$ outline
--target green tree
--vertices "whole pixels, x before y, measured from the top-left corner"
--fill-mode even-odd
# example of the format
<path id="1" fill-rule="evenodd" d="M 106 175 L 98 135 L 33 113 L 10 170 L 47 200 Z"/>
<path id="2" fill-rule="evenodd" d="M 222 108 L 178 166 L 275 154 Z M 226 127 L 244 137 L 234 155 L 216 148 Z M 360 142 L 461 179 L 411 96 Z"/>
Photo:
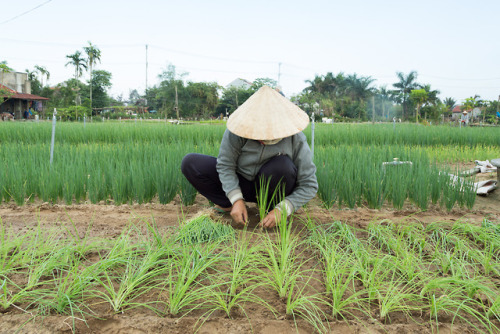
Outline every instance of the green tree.
<path id="1" fill-rule="evenodd" d="M 40 77 L 41 86 L 43 89 L 44 84 L 43 80 L 44 76 L 46 77 L 47 81 L 47 83 L 50 77 L 50 72 L 43 66 L 35 65 L 34 67 L 37 72 L 39 73 Z"/>
<path id="2" fill-rule="evenodd" d="M 250 89 L 255 92 L 263 86 L 265 85 L 270 87 L 274 89 L 277 87 L 277 81 L 269 78 L 258 78 L 254 80 Z"/>
<path id="3" fill-rule="evenodd" d="M 418 120 L 420 109 L 424 103 L 428 100 L 428 92 L 424 89 L 415 89 L 410 92 L 410 98 L 416 105 L 415 115 L 416 119 L 416 123 L 418 123 Z"/>
<path id="4" fill-rule="evenodd" d="M 64 65 L 66 66 L 70 65 L 74 66 L 75 70 L 74 78 L 77 80 L 83 75 L 83 69 L 87 70 L 87 67 L 86 60 L 82 55 L 81 51 L 77 50 L 74 54 L 68 55 L 65 56 L 70 60 Z"/>
<path id="5" fill-rule="evenodd" d="M 77 80 L 73 78 L 66 81 L 58 84 L 52 89 L 44 87 L 40 95 L 49 98 L 49 100 L 47 103 L 47 110 L 52 110 L 52 108 L 67 108 L 71 106 L 76 104 L 77 98 L 77 92 L 82 92 L 84 96 L 81 96 L 88 102 L 84 103 L 89 107 L 90 105 L 88 98 L 88 86 Z"/>
<path id="6" fill-rule="evenodd" d="M 92 77 L 92 82 L 90 82 L 90 86 L 92 87 L 93 105 L 96 108 L 101 108 L 109 106 L 110 99 L 106 91 L 112 86 L 111 81 L 112 75 L 110 72 L 103 70 L 95 70 Z"/>
<path id="7" fill-rule="evenodd" d="M 160 102 L 161 107 L 159 109 L 161 113 L 163 113 L 166 118 L 170 111 L 172 111 L 174 116 L 178 118 L 183 115 L 186 108 L 186 104 L 188 103 L 188 96 L 186 92 L 185 85 L 183 79 L 189 74 L 185 72 L 178 73 L 175 66 L 170 64 L 157 76 L 161 80 L 156 94 L 155 99 Z"/>
<path id="8" fill-rule="evenodd" d="M 355 73 L 347 76 L 346 81 L 346 91 L 353 101 L 357 101 L 356 108 L 358 111 L 358 119 L 361 119 L 366 113 L 367 99 L 374 94 L 374 88 L 370 87 L 374 80 L 370 77 L 358 77 Z"/>
<path id="9" fill-rule="evenodd" d="M 252 95 L 254 91 L 251 89 L 247 89 L 232 87 L 223 89 L 221 99 L 220 97 L 219 103 L 216 109 L 216 115 L 221 115 L 226 116 L 226 113 L 230 114 L 233 112 Z"/>
<path id="10" fill-rule="evenodd" d="M 39 80 L 38 79 L 35 71 L 31 71 L 28 69 L 24 70 L 27 74 L 27 78 L 30 83 L 31 89 L 31 93 L 35 95 L 40 95 L 42 91 L 42 86 Z"/>
<path id="11" fill-rule="evenodd" d="M 487 103 L 484 109 L 485 121 L 490 122 L 488 123 L 493 123 L 497 124 L 498 122 L 499 116 L 498 118 L 496 112 L 500 112 L 500 95 L 498 100 L 492 100 Z"/>
<path id="12" fill-rule="evenodd" d="M 216 82 L 209 83 L 201 82 L 188 82 L 186 89 L 187 94 L 189 97 L 187 101 L 186 107 L 189 112 L 188 116 L 194 116 L 198 117 L 207 118 L 215 113 L 215 109 L 218 103 L 218 91 L 219 87 Z"/>
<path id="13" fill-rule="evenodd" d="M 397 101 L 401 103 L 403 107 L 403 112 L 402 116 L 404 120 L 408 110 L 408 104 L 411 91 L 420 88 L 420 85 L 416 82 L 417 76 L 417 71 L 412 71 L 406 75 L 401 72 L 397 72 L 396 74 L 399 81 L 393 84 L 394 89 L 395 87 L 394 93 L 398 96 Z"/>
<path id="14" fill-rule="evenodd" d="M 386 86 L 382 86 L 375 92 L 376 96 L 377 105 L 381 109 L 379 114 L 380 114 L 383 120 L 387 120 L 389 118 L 389 114 L 392 110 L 393 105 L 392 100 L 392 94 L 390 90 L 388 90 Z"/>
<path id="15" fill-rule="evenodd" d="M 65 56 L 70 60 L 64 65 L 66 66 L 70 65 L 74 66 L 75 70 L 74 79 L 75 79 L 75 83 L 78 82 L 83 73 L 83 69 L 87 70 L 86 60 L 82 55 L 81 51 L 77 50 L 74 54 L 68 55 Z M 76 105 L 80 105 L 81 104 L 81 100 L 79 91 L 78 87 L 75 87 L 76 91 Z"/>
<path id="16" fill-rule="evenodd" d="M 141 96 L 136 89 L 134 89 L 130 91 L 129 94 L 128 102 L 131 104 L 135 104 L 140 98 L 141 100 Z"/>
<path id="17" fill-rule="evenodd" d="M 92 87 L 93 77 L 93 66 L 97 64 L 97 61 L 101 62 L 100 61 L 101 53 L 100 49 L 99 49 L 89 41 L 89 45 L 85 47 L 83 47 L 84 50 L 87 55 L 87 65 L 89 69 L 90 73 L 90 103 L 91 109 L 93 105 L 92 100 L 92 95 L 93 91 Z"/>

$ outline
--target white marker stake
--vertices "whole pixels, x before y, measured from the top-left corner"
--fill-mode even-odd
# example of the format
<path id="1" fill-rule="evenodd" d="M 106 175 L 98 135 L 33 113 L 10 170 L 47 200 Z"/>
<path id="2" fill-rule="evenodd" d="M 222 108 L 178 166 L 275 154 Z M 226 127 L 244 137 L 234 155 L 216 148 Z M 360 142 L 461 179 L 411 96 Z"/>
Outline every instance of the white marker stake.
<path id="1" fill-rule="evenodd" d="M 56 119 L 57 112 L 55 107 L 54 109 L 52 127 L 51 147 L 50 152 L 50 165 L 52 165 L 53 159 L 54 146 L 55 138 Z"/>

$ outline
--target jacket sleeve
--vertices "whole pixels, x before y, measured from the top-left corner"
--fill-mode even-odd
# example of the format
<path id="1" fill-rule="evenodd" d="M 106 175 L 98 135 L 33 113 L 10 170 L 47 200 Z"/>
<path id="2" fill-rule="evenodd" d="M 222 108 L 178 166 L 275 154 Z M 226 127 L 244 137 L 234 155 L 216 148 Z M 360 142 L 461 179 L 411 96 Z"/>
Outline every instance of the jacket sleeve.
<path id="1" fill-rule="evenodd" d="M 310 201 L 317 194 L 318 186 L 316 175 L 316 167 L 313 162 L 313 157 L 305 136 L 302 132 L 301 132 L 293 137 L 293 155 L 292 159 L 297 169 L 297 179 L 295 188 L 291 194 L 285 198 L 282 202 L 278 203 L 277 208 L 281 210 L 286 210 L 288 215 L 289 215 Z"/>
<path id="2" fill-rule="evenodd" d="M 232 204 L 243 197 L 236 172 L 238 159 L 241 153 L 241 149 L 245 143 L 245 139 L 235 135 L 226 129 L 222 139 L 219 151 L 216 168 L 224 191 L 226 195 Z"/>

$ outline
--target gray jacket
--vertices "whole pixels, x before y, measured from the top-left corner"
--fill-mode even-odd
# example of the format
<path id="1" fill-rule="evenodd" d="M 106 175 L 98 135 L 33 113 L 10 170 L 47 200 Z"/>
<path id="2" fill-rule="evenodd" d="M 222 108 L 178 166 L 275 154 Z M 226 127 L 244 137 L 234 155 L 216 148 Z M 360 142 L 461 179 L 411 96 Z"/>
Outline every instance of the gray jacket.
<path id="1" fill-rule="evenodd" d="M 217 169 L 223 188 L 228 198 L 232 204 L 243 197 L 239 184 L 237 173 L 241 175 L 246 179 L 250 181 L 254 180 L 261 167 L 271 158 L 278 155 L 285 155 L 289 156 L 297 168 L 297 175 L 296 186 L 292 193 L 276 206 L 280 209 L 286 209 L 287 213 L 290 214 L 305 204 L 315 196 L 318 188 L 316 176 L 316 168 L 312 160 L 312 155 L 305 136 L 302 132 L 283 139 L 275 145 L 263 145 L 258 141 L 240 137 L 232 133 L 226 129 L 221 144 L 217 161 Z"/>

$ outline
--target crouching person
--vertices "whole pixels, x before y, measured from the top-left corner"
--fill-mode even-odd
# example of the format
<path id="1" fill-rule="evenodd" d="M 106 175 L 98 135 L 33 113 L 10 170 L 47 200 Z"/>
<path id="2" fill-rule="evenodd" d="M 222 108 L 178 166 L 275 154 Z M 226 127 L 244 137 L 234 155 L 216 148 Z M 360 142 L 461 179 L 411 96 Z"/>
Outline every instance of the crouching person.
<path id="1" fill-rule="evenodd" d="M 261 187 L 265 185 L 268 196 L 268 207 L 272 209 L 260 223 L 263 228 L 271 228 L 276 225 L 276 221 L 284 212 L 288 216 L 312 199 L 316 194 L 318 186 L 315 173 L 316 168 L 312 160 L 312 155 L 305 136 L 301 131 L 307 127 L 309 120 L 307 114 L 275 90 L 265 86 L 255 93 L 229 117 L 217 158 L 192 152 L 184 157 L 181 167 L 182 172 L 190 183 L 204 196 L 222 210 L 230 213 L 236 223 L 245 224 L 248 220 L 248 214 L 245 202 L 256 202 Z M 271 194 L 277 195 L 272 199 Z"/>

